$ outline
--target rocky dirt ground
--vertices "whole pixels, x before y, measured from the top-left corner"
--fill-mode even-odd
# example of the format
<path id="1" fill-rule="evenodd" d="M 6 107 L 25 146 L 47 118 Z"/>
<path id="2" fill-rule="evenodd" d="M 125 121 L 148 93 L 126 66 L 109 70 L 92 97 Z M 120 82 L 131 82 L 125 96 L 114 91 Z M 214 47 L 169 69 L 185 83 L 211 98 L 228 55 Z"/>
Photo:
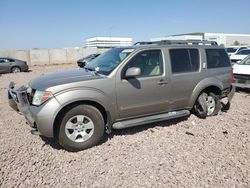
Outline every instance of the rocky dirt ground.
<path id="1" fill-rule="evenodd" d="M 65 66 L 31 67 L 32 71 L 27 73 L 7 74 L 0 76 L 0 187 L 125 187 L 250 187 L 250 92 L 244 91 L 236 93 L 230 111 L 204 120 L 192 115 L 186 120 L 178 120 L 162 122 L 123 130 L 113 131 L 111 135 L 105 137 L 99 145 L 84 151 L 73 153 L 68 152 L 61 148 L 55 141 L 30 134 L 30 128 L 25 122 L 24 117 L 16 113 L 7 104 L 7 85 L 12 80 L 20 84 L 26 83 L 31 79 L 44 73 L 72 68 L 73 64 Z"/>

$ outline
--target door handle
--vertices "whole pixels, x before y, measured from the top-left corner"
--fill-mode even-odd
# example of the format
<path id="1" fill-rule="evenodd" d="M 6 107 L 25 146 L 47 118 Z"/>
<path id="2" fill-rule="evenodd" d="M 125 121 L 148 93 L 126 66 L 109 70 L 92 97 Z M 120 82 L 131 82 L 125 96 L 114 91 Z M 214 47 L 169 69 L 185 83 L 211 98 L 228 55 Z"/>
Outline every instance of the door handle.
<path id="1" fill-rule="evenodd" d="M 164 85 L 168 84 L 168 81 L 166 80 L 161 79 L 158 83 L 160 85 Z"/>

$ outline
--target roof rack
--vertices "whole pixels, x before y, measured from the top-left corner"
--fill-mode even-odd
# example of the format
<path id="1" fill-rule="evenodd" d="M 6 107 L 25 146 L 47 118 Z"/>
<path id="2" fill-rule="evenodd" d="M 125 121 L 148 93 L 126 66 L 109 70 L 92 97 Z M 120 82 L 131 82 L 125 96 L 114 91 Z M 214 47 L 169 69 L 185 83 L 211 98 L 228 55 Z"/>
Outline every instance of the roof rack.
<path id="1" fill-rule="evenodd" d="M 133 44 L 135 45 L 146 45 L 155 44 L 155 42 L 145 41 L 140 41 L 142 42 L 137 42 Z"/>
<path id="2" fill-rule="evenodd" d="M 213 41 L 201 40 L 162 40 L 160 41 L 156 41 L 152 42 L 152 41 L 147 42 L 145 41 L 141 42 L 137 42 L 133 45 L 151 45 L 155 44 L 156 45 L 212 45 L 210 46 L 214 45 L 218 46 L 217 42 Z"/>

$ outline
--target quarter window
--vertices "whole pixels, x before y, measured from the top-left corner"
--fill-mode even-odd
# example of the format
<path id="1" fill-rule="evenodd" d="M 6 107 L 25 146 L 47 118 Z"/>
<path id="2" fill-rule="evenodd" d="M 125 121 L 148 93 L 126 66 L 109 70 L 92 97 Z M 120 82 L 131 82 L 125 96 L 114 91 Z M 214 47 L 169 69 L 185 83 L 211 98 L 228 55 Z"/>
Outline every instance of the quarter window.
<path id="1" fill-rule="evenodd" d="M 194 72 L 199 70 L 199 66 L 200 62 L 199 53 L 198 49 L 170 49 L 169 51 L 170 55 L 172 72 L 175 73 L 181 73 L 190 72 Z"/>
<path id="2" fill-rule="evenodd" d="M 207 65 L 208 70 L 210 68 L 215 68 L 226 67 L 230 67 L 231 65 L 229 58 L 225 50 L 223 49 L 206 49 Z"/>
<path id="3" fill-rule="evenodd" d="M 139 53 L 135 55 L 129 63 L 125 66 L 125 70 L 126 70 L 131 67 L 137 67 L 141 69 L 141 77 L 154 76 L 160 75 L 163 74 L 163 60 L 161 50 L 150 50 L 148 51 L 144 51 Z"/>

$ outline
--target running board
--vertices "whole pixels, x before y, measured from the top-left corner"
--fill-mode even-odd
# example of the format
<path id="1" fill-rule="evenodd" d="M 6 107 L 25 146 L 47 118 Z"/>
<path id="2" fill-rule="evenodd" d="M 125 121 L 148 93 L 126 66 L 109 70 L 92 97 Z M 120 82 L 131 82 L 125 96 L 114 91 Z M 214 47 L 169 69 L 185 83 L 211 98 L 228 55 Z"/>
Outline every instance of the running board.
<path id="1" fill-rule="evenodd" d="M 181 110 L 179 111 L 174 111 L 162 114 L 160 114 L 149 116 L 133 119 L 121 121 L 117 122 L 112 125 L 112 128 L 117 129 L 123 129 L 125 128 L 137 126 L 150 123 L 162 121 L 171 119 L 178 118 L 190 115 L 190 111 L 188 110 Z"/>

